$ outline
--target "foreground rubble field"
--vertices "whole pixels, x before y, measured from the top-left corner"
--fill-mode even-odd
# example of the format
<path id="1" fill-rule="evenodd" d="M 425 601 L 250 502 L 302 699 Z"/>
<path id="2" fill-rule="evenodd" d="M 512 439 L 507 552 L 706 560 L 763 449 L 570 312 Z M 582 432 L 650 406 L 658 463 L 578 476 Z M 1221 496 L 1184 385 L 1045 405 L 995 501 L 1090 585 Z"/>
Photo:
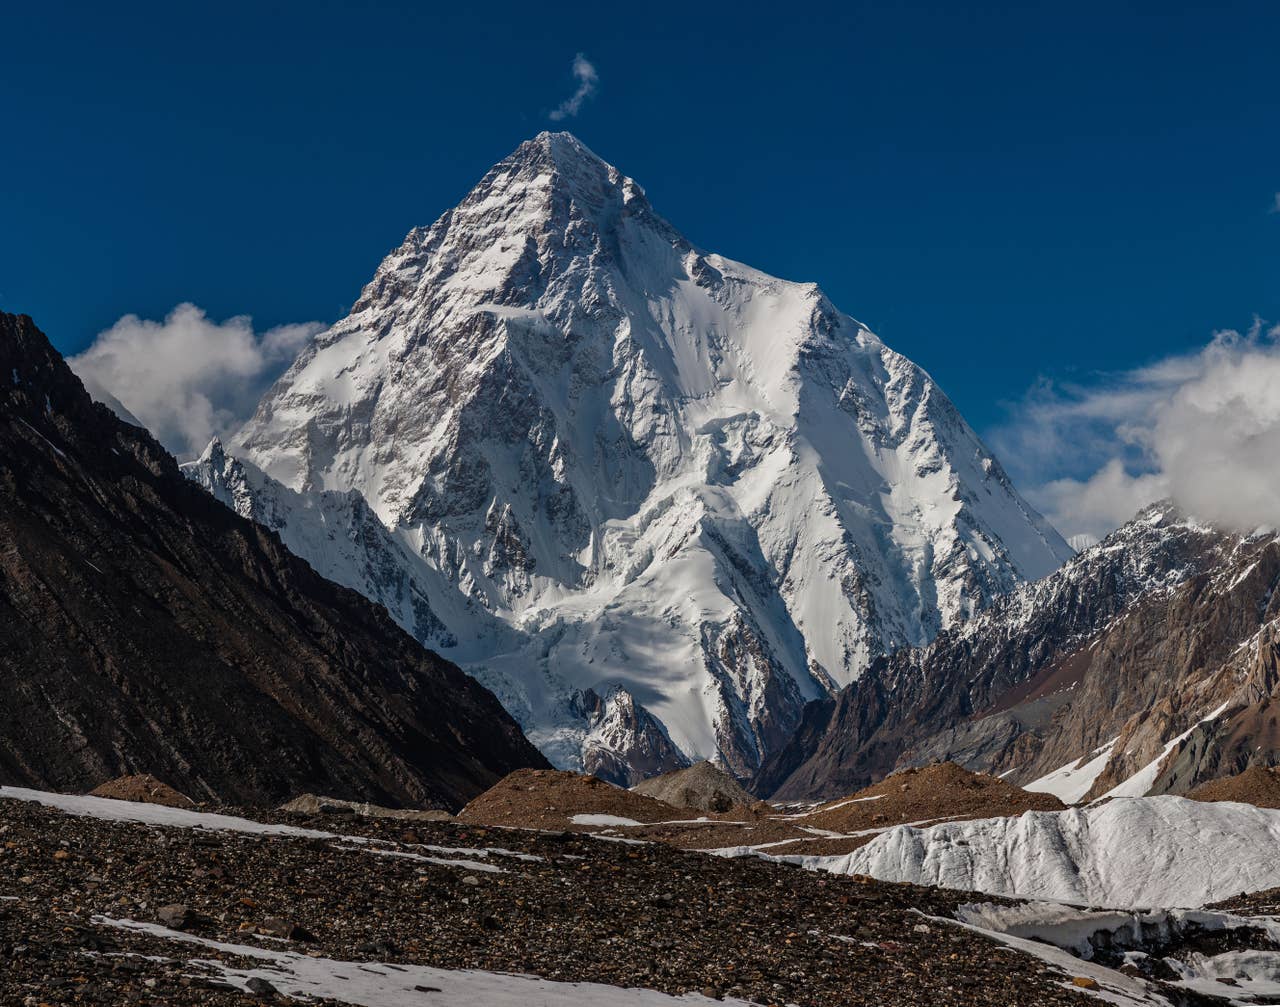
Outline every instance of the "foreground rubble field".
<path id="1" fill-rule="evenodd" d="M 201 816 L 175 809 L 74 798 L 94 814 L 188 816 L 187 828 L 72 815 L 28 800 L 0 799 L 0 945 L 4 1004 L 207 1004 L 282 1003 L 286 994 L 315 996 L 317 1002 L 378 1004 L 697 1003 L 720 998 L 765 1004 L 990 1005 L 1080 1003 L 1084 988 L 1070 988 L 1074 975 L 936 917 L 951 917 L 967 898 L 961 893 L 824 876 L 754 859 L 728 860 L 649 843 L 613 842 L 589 835 L 475 828 L 454 823 L 404 823 L 331 817 L 308 820 L 276 815 L 284 835 L 188 827 Z M 456 972 L 432 976 L 431 969 L 530 974 L 561 985 Z M 579 982 L 652 991 L 575 987 Z M 272 829 L 249 821 L 239 828 Z"/>

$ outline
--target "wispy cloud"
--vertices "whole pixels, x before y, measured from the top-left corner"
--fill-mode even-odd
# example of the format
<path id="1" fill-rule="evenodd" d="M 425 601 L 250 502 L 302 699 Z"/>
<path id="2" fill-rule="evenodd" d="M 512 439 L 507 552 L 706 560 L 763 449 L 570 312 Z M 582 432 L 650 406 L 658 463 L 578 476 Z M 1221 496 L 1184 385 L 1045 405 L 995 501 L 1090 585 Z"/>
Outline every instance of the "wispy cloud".
<path id="1" fill-rule="evenodd" d="M 304 344 L 325 326 L 315 322 L 281 326 L 256 334 L 250 318 L 241 315 L 217 324 L 195 305 L 186 302 L 175 307 L 162 322 L 126 315 L 100 334 L 85 351 L 67 361 L 90 388 L 102 389 L 114 396 L 168 448 L 180 457 L 201 451 L 212 436 L 232 433 L 246 420 L 269 384 L 287 367 Z"/>
<path id="2" fill-rule="evenodd" d="M 557 121 L 576 116 L 584 102 L 594 94 L 598 81 L 598 74 L 594 66 L 582 53 L 577 53 L 572 64 L 572 74 L 579 83 L 574 93 L 548 114 L 550 119 Z"/>
<path id="3" fill-rule="evenodd" d="M 1273 204 L 1270 211 L 1272 213 L 1280 213 L 1280 192 L 1274 193 Z"/>
<path id="4" fill-rule="evenodd" d="M 1087 385 L 1039 385 L 1014 409 L 1010 422 L 991 436 L 997 450 L 1027 482 L 1028 495 L 1065 534 L 1104 535 L 1149 502 L 1169 496 L 1196 517 L 1243 530 L 1280 524 L 1280 437 L 1280 327 L 1267 329 L 1257 321 L 1249 332 L 1221 331 L 1199 352 L 1169 357 L 1148 367 L 1101 377 Z"/>

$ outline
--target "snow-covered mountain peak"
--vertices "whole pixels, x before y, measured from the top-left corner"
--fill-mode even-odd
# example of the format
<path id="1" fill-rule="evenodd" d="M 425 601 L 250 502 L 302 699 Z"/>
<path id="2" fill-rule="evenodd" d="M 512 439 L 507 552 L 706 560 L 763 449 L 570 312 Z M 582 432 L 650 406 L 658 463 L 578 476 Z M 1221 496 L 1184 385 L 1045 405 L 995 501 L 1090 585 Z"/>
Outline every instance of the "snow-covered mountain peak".
<path id="1" fill-rule="evenodd" d="M 221 469 L 225 463 L 226 453 L 222 440 L 215 434 L 195 463 L 202 466 L 210 465 Z"/>
<path id="2" fill-rule="evenodd" d="M 543 131 L 530 140 L 524 142 L 510 155 L 496 166 L 494 171 L 512 167 L 529 166 L 536 170 L 547 170 L 555 172 L 557 184 L 574 190 L 572 194 L 578 198 L 591 195 L 603 179 L 610 185 L 625 188 L 628 193 L 643 196 L 643 191 L 636 182 L 624 175 L 593 152 L 574 135 L 566 131 Z"/>
<path id="3" fill-rule="evenodd" d="M 652 209 L 639 186 L 565 133 L 547 133 L 525 142 L 429 228 L 417 228 L 383 262 L 349 315 L 310 343 L 228 447 L 265 479 L 301 494 L 358 491 L 384 526 L 462 601 L 430 600 L 458 643 L 484 635 L 449 622 L 448 611 L 479 610 L 523 636 L 528 647 L 499 653 L 493 639 L 458 657 L 490 684 L 548 750 L 562 750 L 582 694 L 623 688 L 639 706 L 629 723 L 657 717 L 649 738 L 667 738 L 685 755 L 715 756 L 744 773 L 793 726 L 804 701 L 856 676 L 885 649 L 925 641 L 1023 580 L 1043 576 L 1071 554 L 1062 539 L 1018 496 L 1000 467 L 930 377 L 832 304 L 815 285 L 789 282 L 694 247 Z"/>

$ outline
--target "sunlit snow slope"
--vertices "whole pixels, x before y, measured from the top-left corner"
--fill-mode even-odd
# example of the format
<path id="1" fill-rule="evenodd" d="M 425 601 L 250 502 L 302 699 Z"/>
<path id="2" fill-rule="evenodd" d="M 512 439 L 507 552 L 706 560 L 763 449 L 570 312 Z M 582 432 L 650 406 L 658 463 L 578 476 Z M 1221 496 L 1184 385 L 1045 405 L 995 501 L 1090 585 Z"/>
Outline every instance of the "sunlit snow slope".
<path id="1" fill-rule="evenodd" d="M 1059 812 L 1027 812 L 1021 816 L 939 824 L 927 828 L 895 827 L 844 858 L 809 858 L 808 865 L 840 873 L 867 874 L 879 879 L 1110 907 L 1196 907 L 1244 892 L 1280 886 L 1280 812 L 1237 803 L 1205 803 L 1172 796 L 1118 799 Z"/>
<path id="2" fill-rule="evenodd" d="M 314 339 L 223 453 L 188 470 L 243 511 L 285 499 L 292 516 L 275 524 L 287 542 L 327 574 L 381 599 L 397 618 L 490 686 L 554 762 L 601 771 L 622 782 L 709 755 L 744 775 L 788 735 L 805 701 L 851 680 L 885 649 L 924 642 L 1023 580 L 1047 574 L 1071 554 L 1068 545 L 1016 493 L 1001 468 L 927 374 L 834 307 L 815 285 L 785 282 L 694 247 L 654 212 L 640 187 L 563 132 L 527 141 L 431 227 L 415 229 L 380 267 L 348 317 Z M 341 519 L 315 531 L 350 490 L 358 492 L 388 534 Z"/>

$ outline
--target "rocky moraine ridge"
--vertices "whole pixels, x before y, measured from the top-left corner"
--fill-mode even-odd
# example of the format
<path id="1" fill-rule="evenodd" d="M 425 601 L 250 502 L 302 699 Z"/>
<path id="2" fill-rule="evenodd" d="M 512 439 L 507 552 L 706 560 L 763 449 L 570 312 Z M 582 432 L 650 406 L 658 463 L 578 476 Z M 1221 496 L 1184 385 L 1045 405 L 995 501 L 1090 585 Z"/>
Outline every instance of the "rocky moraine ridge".
<path id="1" fill-rule="evenodd" d="M 1041 944 L 1034 952 L 959 922 L 980 908 L 989 915 L 1020 911 L 1012 900 L 804 871 L 754 858 L 729 860 L 652 843 L 605 842 L 597 836 L 352 817 L 262 815 L 224 820 L 163 808 L 171 818 L 148 825 L 149 807 L 104 800 L 70 814 L 39 804 L 65 798 L 0 792 L 0 947 L 5 955 L 4 991 L 15 1003 L 208 1005 L 252 1003 L 479 1004 L 494 1007 L 550 1002 L 567 1007 L 709 1007 L 713 1004 L 988 1007 L 1079 1005 L 1083 994 L 1137 1007 L 1226 1007 L 1229 1001 L 1156 978 L 1132 976 Z M 1236 930 L 1170 937 L 1159 948 L 1168 959 L 1275 945 L 1241 919 Z"/>

